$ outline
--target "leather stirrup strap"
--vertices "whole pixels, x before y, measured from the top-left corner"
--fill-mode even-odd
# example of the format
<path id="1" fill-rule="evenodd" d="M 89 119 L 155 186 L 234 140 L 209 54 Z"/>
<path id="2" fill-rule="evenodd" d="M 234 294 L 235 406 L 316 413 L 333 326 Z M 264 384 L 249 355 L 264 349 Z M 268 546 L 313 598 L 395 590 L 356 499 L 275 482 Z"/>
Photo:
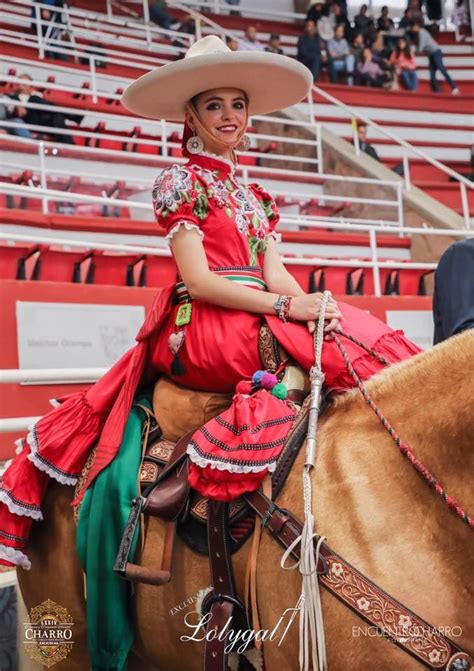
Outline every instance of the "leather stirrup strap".
<path id="1" fill-rule="evenodd" d="M 261 629 L 258 609 L 257 590 L 257 565 L 259 548 L 260 546 L 262 526 L 260 517 L 256 515 L 254 531 L 250 553 L 247 562 L 245 581 L 245 606 L 248 620 L 251 621 L 253 630 L 257 631 Z M 272 497 L 272 483 L 271 476 L 267 475 L 263 480 L 262 487 L 264 493 L 270 500 Z M 255 647 L 259 650 L 262 646 L 262 641 L 259 639 L 255 641 Z"/>
<path id="2" fill-rule="evenodd" d="M 225 649 L 227 644 L 228 633 L 221 637 L 219 635 L 224 628 L 234 612 L 235 605 L 239 605 L 235 593 L 235 584 L 227 533 L 228 513 L 228 504 L 216 501 L 209 500 L 208 527 L 208 539 L 211 575 L 213 590 L 205 598 L 203 602 L 203 613 L 209 611 L 210 617 L 207 627 L 207 632 L 216 630 L 212 637 L 206 637 L 204 658 L 205 662 L 205 671 L 227 671 L 228 663 L 228 654 Z M 226 630 L 232 629 L 232 623 Z"/>

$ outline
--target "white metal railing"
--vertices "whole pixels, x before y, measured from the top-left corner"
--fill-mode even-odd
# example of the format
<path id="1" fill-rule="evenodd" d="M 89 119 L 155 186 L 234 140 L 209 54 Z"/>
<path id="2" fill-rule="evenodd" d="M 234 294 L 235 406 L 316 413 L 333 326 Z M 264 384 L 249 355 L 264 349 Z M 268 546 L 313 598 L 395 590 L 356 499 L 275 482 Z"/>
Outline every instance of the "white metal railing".
<path id="1" fill-rule="evenodd" d="M 378 236 L 388 232 L 393 234 L 393 227 L 385 225 L 377 226 L 362 224 L 352 224 L 345 222 L 329 222 L 315 221 L 307 217 L 283 217 L 282 223 L 295 222 L 312 229 L 326 228 L 329 224 L 333 230 L 347 230 L 365 232 L 369 234 L 370 259 L 331 259 L 313 256 L 288 256 L 282 255 L 283 262 L 289 266 L 307 265 L 314 266 L 368 268 L 373 270 L 375 296 L 381 296 L 380 269 L 385 267 L 396 269 L 421 269 L 432 270 L 436 268 L 437 263 L 423 263 L 407 261 L 385 260 L 380 259 L 381 251 L 378 241 Z M 84 240 L 75 240 L 68 238 L 48 238 L 46 242 L 44 236 L 38 235 L 13 233 L 0 231 L 0 240 L 29 244 L 44 244 L 68 248 L 91 249 L 113 252 L 120 254 L 134 254 L 167 257 L 171 256 L 171 250 L 150 245 L 135 245 L 111 243 L 106 243 Z M 462 237 L 470 237 L 470 233 L 463 229 L 439 229 L 424 227 L 410 227 L 403 230 L 404 235 L 425 235 Z M 148 207 L 145 203 L 142 207 Z"/>
<path id="2" fill-rule="evenodd" d="M 131 199 L 125 200 L 104 195 L 101 197 L 69 191 L 56 190 L 47 188 L 47 173 L 45 157 L 45 143 L 41 142 L 38 146 L 40 169 L 40 186 L 14 184 L 6 182 L 0 182 L 0 191 L 7 194 L 42 200 L 42 210 L 45 215 L 49 212 L 49 201 L 69 201 L 129 208 L 131 207 L 148 211 L 152 211 L 152 205 Z M 384 186 L 394 193 L 394 198 L 369 197 L 355 196 L 343 194 L 319 194 L 319 200 L 326 202 L 341 202 L 362 203 L 374 206 L 384 206 L 392 209 L 394 215 L 393 219 L 387 220 L 380 219 L 378 223 L 387 223 L 397 227 L 403 227 L 403 207 L 401 181 L 385 182 L 373 178 L 355 177 L 351 181 L 355 183 L 375 186 L 379 187 Z M 309 191 L 300 190 L 296 193 L 281 187 L 272 189 L 273 195 L 291 198 L 292 202 L 299 201 L 304 202 L 315 199 L 316 194 Z M 253 175 L 263 171 L 268 178 L 268 169 L 241 166 L 242 179 L 245 184 L 249 183 L 250 171 Z M 350 183 L 346 176 L 334 175 L 318 174 L 318 178 L 325 182 Z M 290 223 L 304 223 L 298 216 Z M 282 213 L 282 220 L 290 221 L 290 217 Z M 143 178 L 144 187 L 149 188 L 149 182 Z M 311 216 L 305 216 L 304 221 L 312 221 Z M 281 170 L 284 176 L 288 174 L 288 170 Z M 272 175 L 278 177 L 275 173 L 278 169 L 274 169 Z M 372 221 L 365 219 L 366 224 Z"/>
<path id="3" fill-rule="evenodd" d="M 470 228 L 470 217 L 469 204 L 467 194 L 467 189 L 474 190 L 474 183 L 459 173 L 453 170 L 417 147 L 413 145 L 389 131 L 362 113 L 358 112 L 318 86 L 314 85 L 313 90 L 319 96 L 335 105 L 344 111 L 350 117 L 351 129 L 354 147 L 356 155 L 360 155 L 360 149 L 358 135 L 357 131 L 358 121 L 362 121 L 395 143 L 402 147 L 402 157 L 404 169 L 404 176 L 405 188 L 408 192 L 411 188 L 410 165 L 409 167 L 410 154 L 422 159 L 454 179 L 459 184 L 463 215 L 466 228 Z"/>

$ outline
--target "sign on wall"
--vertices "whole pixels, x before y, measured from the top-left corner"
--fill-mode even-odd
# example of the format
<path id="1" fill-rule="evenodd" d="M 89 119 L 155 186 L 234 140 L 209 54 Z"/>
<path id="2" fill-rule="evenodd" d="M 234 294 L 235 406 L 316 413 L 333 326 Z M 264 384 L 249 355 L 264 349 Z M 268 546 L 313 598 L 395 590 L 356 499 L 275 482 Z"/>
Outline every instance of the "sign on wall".
<path id="1" fill-rule="evenodd" d="M 433 344 L 433 338 L 434 326 L 432 312 L 427 310 L 386 310 L 386 321 L 393 329 L 402 329 L 407 337 L 414 342 L 424 350 L 429 349 Z"/>
<path id="2" fill-rule="evenodd" d="M 132 306 L 42 302 L 24 302 L 18 301 L 16 305 L 17 333 L 19 368 L 24 369 L 59 368 L 80 368 L 111 367 L 135 342 L 135 337 L 145 317 L 145 308 L 141 306 Z"/>

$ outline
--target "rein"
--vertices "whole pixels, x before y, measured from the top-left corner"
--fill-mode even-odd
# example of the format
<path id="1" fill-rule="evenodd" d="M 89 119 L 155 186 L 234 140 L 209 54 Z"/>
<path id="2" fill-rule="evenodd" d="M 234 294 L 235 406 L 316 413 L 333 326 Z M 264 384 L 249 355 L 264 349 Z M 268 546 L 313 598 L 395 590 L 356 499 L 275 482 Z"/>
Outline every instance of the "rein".
<path id="1" fill-rule="evenodd" d="M 455 498 L 448 494 L 441 483 L 436 477 L 415 455 L 410 446 L 401 439 L 398 433 L 383 414 L 367 391 L 363 382 L 355 370 L 339 337 L 342 336 L 353 342 L 386 366 L 390 365 L 390 362 L 360 341 L 338 328 L 330 334 L 338 348 L 346 365 L 348 371 L 364 399 L 373 411 L 397 446 L 402 455 L 406 457 L 415 469 L 448 506 L 454 512 L 472 529 L 474 529 L 474 519 L 464 509 Z"/>

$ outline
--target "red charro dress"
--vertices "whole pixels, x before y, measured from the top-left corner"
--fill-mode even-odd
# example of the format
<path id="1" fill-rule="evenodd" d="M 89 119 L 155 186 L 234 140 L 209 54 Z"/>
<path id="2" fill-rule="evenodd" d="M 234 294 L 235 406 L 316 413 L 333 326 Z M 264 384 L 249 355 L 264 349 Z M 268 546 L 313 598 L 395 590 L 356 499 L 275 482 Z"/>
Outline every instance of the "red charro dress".
<path id="1" fill-rule="evenodd" d="M 51 477 L 66 485 L 75 485 L 93 445 L 97 445 L 95 461 L 74 503 L 80 502 L 84 492 L 100 471 L 112 461 L 120 445 L 124 429 L 136 391 L 164 373 L 181 385 L 200 390 L 233 393 L 239 381 L 249 379 L 261 366 L 258 347 L 258 335 L 263 319 L 290 356 L 307 371 L 314 363 L 313 339 L 304 323 L 284 323 L 275 315 L 263 316 L 238 310 L 225 309 L 199 300 L 192 300 L 191 317 L 182 306 L 187 304 L 186 288 L 180 282 L 158 291 L 154 304 L 136 338 L 137 342 L 98 382 L 86 390 L 60 399 L 58 405 L 34 425 L 20 447 L 21 451 L 6 471 L 0 484 L 0 563 L 17 563 L 28 569 L 30 563 L 24 551 L 33 521 L 42 519 L 41 502 Z M 192 157 L 186 165 L 174 165 L 160 173 L 153 188 L 153 201 L 158 224 L 165 229 L 169 240 L 182 226 L 199 232 L 211 271 L 257 290 L 266 290 L 262 270 L 266 241 L 270 236 L 277 237 L 275 230 L 279 217 L 274 201 L 264 189 L 254 183 L 247 187 L 238 181 L 230 161 L 201 153 Z M 400 361 L 419 352 L 419 348 L 405 338 L 402 331 L 395 331 L 365 312 L 340 302 L 343 329 L 392 362 Z M 274 433 L 265 448 L 273 449 L 282 440 L 281 425 L 292 415 L 283 401 L 263 396 L 247 397 L 235 394 L 233 409 L 237 424 L 248 427 L 247 419 L 250 415 L 254 426 L 275 425 Z M 335 343 L 326 341 L 322 352 L 326 386 L 334 391 L 354 386 Z M 351 341 L 347 341 L 346 348 L 356 371 L 365 380 L 383 366 Z M 217 430 L 237 432 L 224 421 Z M 198 457 L 194 461 L 204 468 L 211 463 Z M 266 422 L 266 412 L 279 419 Z M 176 324 L 179 310 L 185 323 Z"/>

